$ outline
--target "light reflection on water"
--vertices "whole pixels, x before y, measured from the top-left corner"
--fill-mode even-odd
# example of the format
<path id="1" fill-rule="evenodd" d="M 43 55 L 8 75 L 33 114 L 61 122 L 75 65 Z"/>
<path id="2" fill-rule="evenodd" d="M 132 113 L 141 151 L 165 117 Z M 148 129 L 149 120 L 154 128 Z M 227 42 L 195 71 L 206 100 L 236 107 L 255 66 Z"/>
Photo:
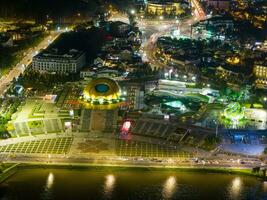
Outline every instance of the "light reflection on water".
<path id="1" fill-rule="evenodd" d="M 107 175 L 105 178 L 104 186 L 103 193 L 104 191 L 104 195 L 106 198 L 110 198 L 112 197 L 112 193 L 114 189 L 116 180 L 114 175 L 110 174 L 111 175 Z"/>
<path id="2" fill-rule="evenodd" d="M 242 182 L 240 178 L 241 177 L 237 177 L 233 179 L 230 186 L 230 191 L 229 189 L 230 194 L 229 194 L 233 199 L 237 199 L 238 197 L 242 191 Z"/>
<path id="3" fill-rule="evenodd" d="M 44 188 L 44 190 L 42 194 L 41 195 L 41 199 L 44 200 L 52 200 L 53 198 L 53 192 L 54 178 L 54 174 L 51 172 L 50 172 L 47 177 L 46 184 Z"/>
<path id="4" fill-rule="evenodd" d="M 47 178 L 46 188 L 49 189 L 53 186 L 54 182 L 54 174 L 50 172 Z"/>
<path id="5" fill-rule="evenodd" d="M 174 176 L 170 176 L 164 183 L 163 186 L 162 195 L 164 199 L 171 199 L 174 193 L 176 192 L 177 186 L 176 178 Z"/>
<path id="6" fill-rule="evenodd" d="M 6 181 L 6 188 L 0 187 L 0 199 L 16 200 L 20 199 L 31 200 L 85 200 L 91 199 L 102 200 L 147 200 L 175 200 L 177 199 L 190 200 L 260 200 L 267 199 L 267 182 L 265 183 L 252 177 L 217 174 L 180 173 L 138 172 L 114 172 L 67 170 L 50 170 L 27 170 L 19 172 Z"/>

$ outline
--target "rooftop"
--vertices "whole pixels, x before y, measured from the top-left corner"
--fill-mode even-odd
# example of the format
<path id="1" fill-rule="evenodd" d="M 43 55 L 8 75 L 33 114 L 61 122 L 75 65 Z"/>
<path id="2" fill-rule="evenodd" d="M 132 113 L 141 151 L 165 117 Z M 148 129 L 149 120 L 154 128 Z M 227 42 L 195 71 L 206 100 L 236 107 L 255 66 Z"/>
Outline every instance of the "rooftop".
<path id="1" fill-rule="evenodd" d="M 37 58 L 46 58 L 63 59 L 61 58 L 70 59 L 78 59 L 83 53 L 83 52 L 73 49 L 69 50 L 69 52 L 65 53 L 61 53 L 56 49 L 45 49 L 47 50 L 42 50 L 39 54 L 34 57 Z"/>

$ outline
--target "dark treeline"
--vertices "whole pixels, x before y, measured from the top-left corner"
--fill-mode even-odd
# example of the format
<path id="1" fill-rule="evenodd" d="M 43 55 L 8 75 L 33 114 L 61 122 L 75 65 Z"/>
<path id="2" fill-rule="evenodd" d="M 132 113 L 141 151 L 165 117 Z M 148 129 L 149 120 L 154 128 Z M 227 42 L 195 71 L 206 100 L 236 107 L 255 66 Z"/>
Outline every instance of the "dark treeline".
<path id="1" fill-rule="evenodd" d="M 87 61 L 89 63 L 93 60 L 100 51 L 102 44 L 103 44 L 106 33 L 103 29 L 96 28 L 92 28 L 92 29 L 85 31 L 63 33 L 50 47 L 52 49 L 57 49 L 59 53 L 63 54 L 68 52 L 69 50 L 74 49 L 82 51 L 86 53 Z"/>
<path id="2" fill-rule="evenodd" d="M 68 17 L 77 16 L 77 13 L 81 13 L 82 16 L 85 16 L 96 10 L 101 2 L 101 0 L 87 0 L 89 1 L 83 0 L 0 0 L 0 18 L 9 18 L 38 19 L 42 20 L 49 17 L 56 20 L 62 17 Z"/>
<path id="3" fill-rule="evenodd" d="M 100 7 L 105 5 L 112 4 L 116 7 L 123 10 L 127 10 L 131 8 L 132 0 L 0 0 L 0 18 L 8 18 L 27 19 L 44 20 L 48 17 L 54 20 L 60 20 L 60 18 L 70 18 L 78 15 L 76 13 L 80 13 L 82 17 L 86 17 L 91 16 L 92 12 L 97 11 Z"/>

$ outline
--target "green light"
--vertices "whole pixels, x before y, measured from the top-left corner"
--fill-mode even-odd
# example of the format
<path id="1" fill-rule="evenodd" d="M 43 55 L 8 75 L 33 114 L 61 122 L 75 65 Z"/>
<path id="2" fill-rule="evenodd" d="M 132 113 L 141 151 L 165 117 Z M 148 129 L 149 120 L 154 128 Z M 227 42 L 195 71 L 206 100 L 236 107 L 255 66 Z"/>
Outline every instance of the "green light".
<path id="1" fill-rule="evenodd" d="M 242 107 L 241 106 L 238 102 L 233 102 L 231 103 L 225 108 L 224 113 L 224 117 L 232 121 L 233 122 L 238 122 L 240 120 L 244 118 L 244 108 Z"/>
<path id="2" fill-rule="evenodd" d="M 170 102 L 164 103 L 165 105 L 175 108 L 180 108 L 183 104 L 179 101 L 172 101 Z"/>

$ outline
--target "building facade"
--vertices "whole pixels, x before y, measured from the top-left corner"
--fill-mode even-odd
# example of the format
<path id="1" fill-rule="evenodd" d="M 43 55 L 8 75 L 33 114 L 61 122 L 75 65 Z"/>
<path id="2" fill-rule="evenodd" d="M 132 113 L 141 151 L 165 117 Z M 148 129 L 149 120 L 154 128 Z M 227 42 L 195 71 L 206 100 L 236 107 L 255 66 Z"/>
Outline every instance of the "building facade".
<path id="1" fill-rule="evenodd" d="M 193 34 L 202 34 L 207 37 L 214 37 L 218 35 L 221 36 L 225 35 L 226 31 L 233 31 L 234 29 L 234 23 L 232 19 L 228 17 L 217 15 L 205 20 L 202 20 L 198 22 L 192 26 L 192 30 Z"/>
<path id="2" fill-rule="evenodd" d="M 258 88 L 262 88 L 267 89 L 267 66 L 263 64 L 257 64 L 253 66 L 253 71 L 255 78 L 255 86 Z"/>
<path id="3" fill-rule="evenodd" d="M 32 64 L 33 68 L 34 69 L 41 72 L 58 73 L 76 73 L 85 65 L 86 61 L 85 54 L 82 52 L 75 50 L 71 50 L 67 53 L 63 54 L 58 53 L 55 49 L 54 51 L 45 50 L 41 52 L 38 55 L 34 56 Z"/>
<path id="4" fill-rule="evenodd" d="M 230 0 L 206 0 L 207 6 L 213 7 L 213 8 L 221 10 L 229 10 L 230 6 Z"/>
<path id="5" fill-rule="evenodd" d="M 170 1 L 163 1 L 165 2 L 159 1 L 148 1 L 146 5 L 146 12 L 149 14 L 162 16 L 160 15 L 179 15 L 183 13 L 184 13 L 184 8 L 183 10 L 184 5 L 180 5 L 182 4 L 180 2 Z"/>
<path id="6" fill-rule="evenodd" d="M 129 83 L 124 83 L 122 87 L 122 92 L 126 99 L 127 105 L 128 105 L 127 108 L 131 110 L 140 110 L 144 108 L 145 107 L 144 100 L 145 96 L 144 85 L 143 83 L 131 82 L 127 82 Z"/>

